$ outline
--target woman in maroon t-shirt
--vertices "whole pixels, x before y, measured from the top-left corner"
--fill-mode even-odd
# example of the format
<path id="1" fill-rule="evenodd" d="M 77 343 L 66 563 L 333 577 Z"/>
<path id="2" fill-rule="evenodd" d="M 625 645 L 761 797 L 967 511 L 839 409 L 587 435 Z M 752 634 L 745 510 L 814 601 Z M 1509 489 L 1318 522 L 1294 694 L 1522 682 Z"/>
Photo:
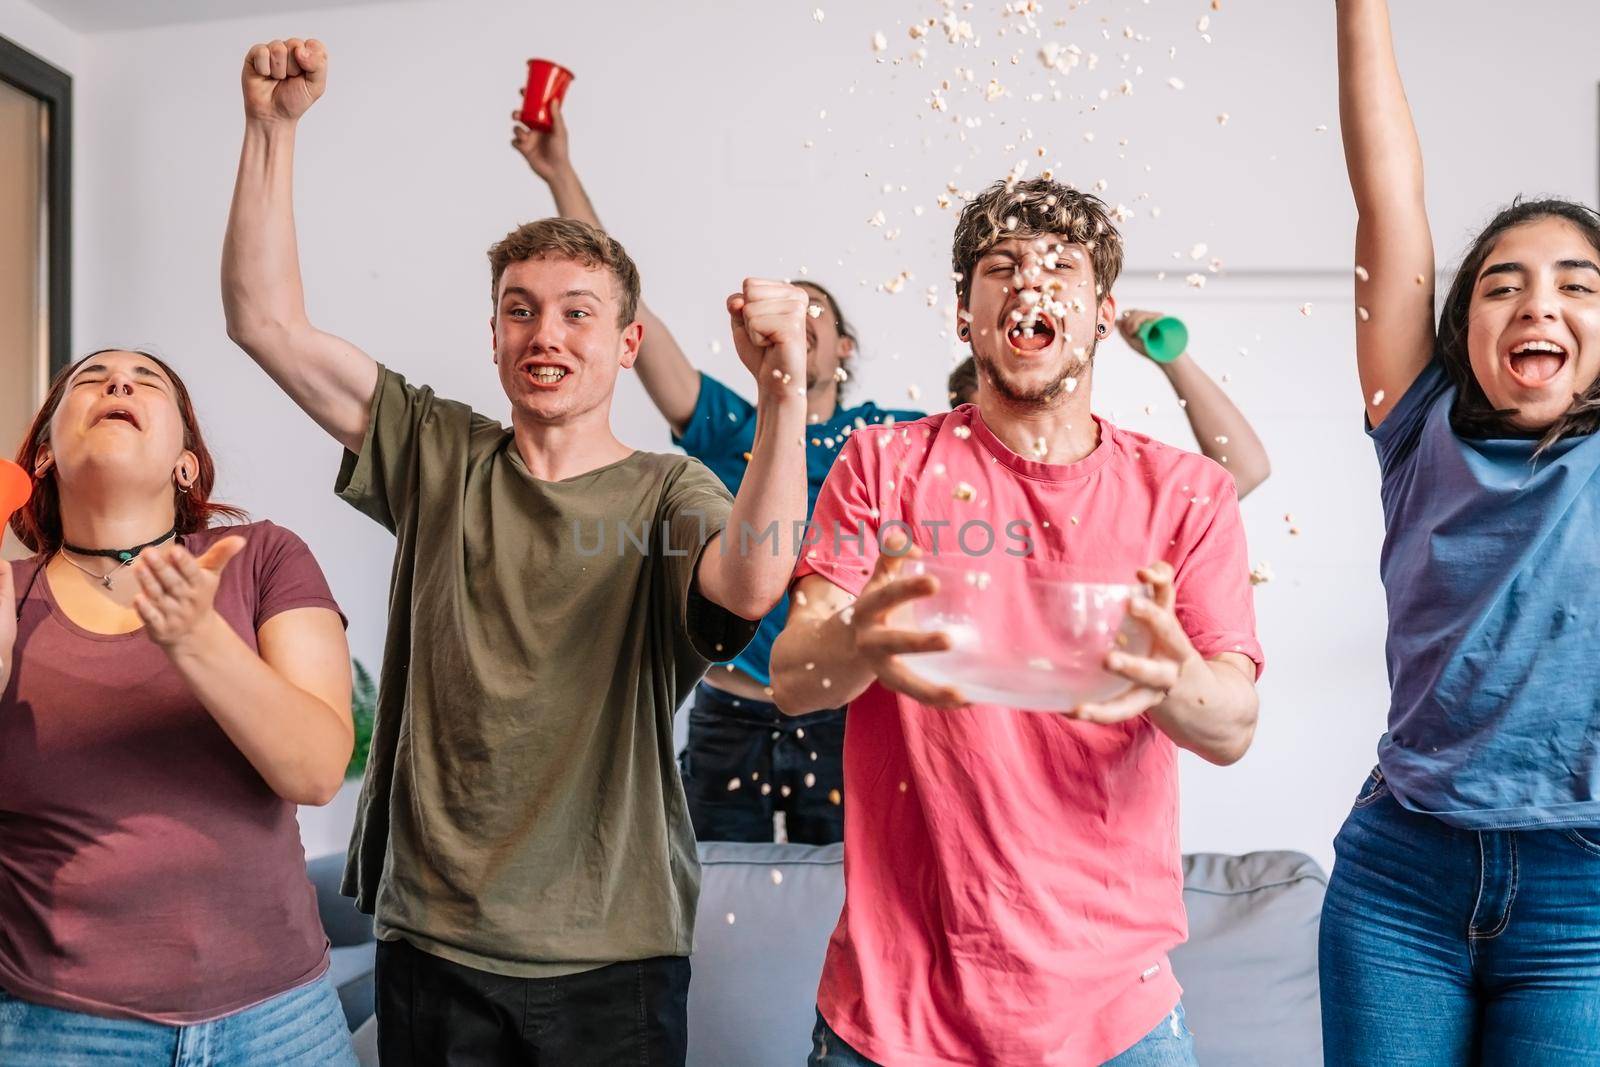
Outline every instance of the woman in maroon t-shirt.
<path id="1" fill-rule="evenodd" d="M 210 1062 L 311 1065 L 355 1063 L 338 998 L 326 978 L 328 952 L 298 835 L 296 804 L 325 804 L 339 787 L 352 747 L 349 659 L 341 618 L 322 573 L 301 540 L 269 522 L 213 527 L 215 519 L 242 521 L 243 512 L 209 501 L 215 473 L 183 382 L 163 362 L 146 354 L 111 349 L 93 354 L 57 375 L 17 458 L 34 479 L 33 498 L 11 524 L 34 557 L 0 568 L 0 1062 L 9 1066 L 77 1062 L 174 1062 L 203 1048 Z"/>

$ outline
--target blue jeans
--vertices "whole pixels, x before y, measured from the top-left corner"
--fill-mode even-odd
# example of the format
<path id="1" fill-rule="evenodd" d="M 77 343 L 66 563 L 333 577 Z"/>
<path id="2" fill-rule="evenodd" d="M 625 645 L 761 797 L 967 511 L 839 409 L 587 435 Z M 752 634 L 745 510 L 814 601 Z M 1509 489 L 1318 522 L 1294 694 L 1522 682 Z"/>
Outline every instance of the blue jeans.
<path id="1" fill-rule="evenodd" d="M 689 711 L 687 743 L 678 759 L 693 827 L 699 841 L 772 842 L 775 812 L 784 812 L 787 839 L 792 843 L 823 845 L 843 841 L 843 749 L 846 711 L 842 707 L 789 718 L 772 703 L 736 697 L 701 682 Z M 741 787 L 729 790 L 729 782 L 738 778 Z"/>
<path id="2" fill-rule="evenodd" d="M 37 1005 L 0 992 L 0 1063 L 8 1067 L 209 1067 L 356 1067 L 357 1062 L 346 1020 L 332 984 L 325 977 L 240 1012 L 206 1023 L 178 1028 L 137 1020 L 114 1019 Z"/>
<path id="3" fill-rule="evenodd" d="M 1327 1066 L 1382 1064 L 1386 1067 L 1446 1067 L 1453 1064 L 1514 1064 L 1524 1067 L 1600 1064 L 1600 833 L 1590 830 L 1467 831 L 1407 810 L 1393 797 L 1379 770 L 1373 770 L 1335 842 L 1336 859 L 1322 914 L 1319 952 L 1325 1060 Z"/>
<path id="4" fill-rule="evenodd" d="M 1180 1002 L 1163 1021 L 1134 1045 L 1107 1062 L 1103 1067 L 1197 1067 L 1192 1035 L 1188 1029 L 1183 1007 Z M 808 1067 L 880 1067 L 847 1044 L 831 1029 L 819 1011 L 813 1033 L 813 1050 L 808 1060 Z"/>

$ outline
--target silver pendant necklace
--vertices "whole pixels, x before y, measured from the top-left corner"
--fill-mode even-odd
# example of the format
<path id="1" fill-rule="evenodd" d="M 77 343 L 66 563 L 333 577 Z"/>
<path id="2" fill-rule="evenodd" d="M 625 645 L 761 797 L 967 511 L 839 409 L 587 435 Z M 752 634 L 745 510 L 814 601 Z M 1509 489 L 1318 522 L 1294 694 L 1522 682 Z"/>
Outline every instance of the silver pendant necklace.
<path id="1" fill-rule="evenodd" d="M 72 559 L 69 550 L 62 549 L 61 555 L 70 564 L 89 577 L 100 583 L 106 590 L 114 590 L 113 576 L 118 572 L 132 563 L 132 559 L 118 564 L 112 571 L 105 574 L 98 574 Z"/>
<path id="2" fill-rule="evenodd" d="M 114 590 L 113 577 L 120 570 L 132 564 L 143 550 L 166 542 L 175 538 L 177 532 L 175 527 L 162 536 L 144 544 L 127 549 L 87 549 L 74 546 L 63 542 L 59 550 L 67 562 L 89 577 L 99 582 L 106 590 Z M 117 566 L 105 574 L 98 574 L 72 559 L 72 555 L 107 558 L 118 561 Z"/>

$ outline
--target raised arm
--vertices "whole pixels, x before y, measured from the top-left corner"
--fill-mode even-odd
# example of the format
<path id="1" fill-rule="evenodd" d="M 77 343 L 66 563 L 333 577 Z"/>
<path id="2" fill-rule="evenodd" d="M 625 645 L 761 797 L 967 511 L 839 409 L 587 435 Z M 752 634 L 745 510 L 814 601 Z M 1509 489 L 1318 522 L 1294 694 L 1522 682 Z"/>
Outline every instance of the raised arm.
<path id="1" fill-rule="evenodd" d="M 1243 413 L 1220 387 L 1188 353 L 1184 352 L 1175 360 L 1158 364 L 1184 405 L 1183 409 L 1202 453 L 1225 467 L 1235 480 L 1238 497 L 1242 499 L 1270 476 L 1270 463 L 1264 446 Z M 1144 322 L 1161 317 L 1157 312 L 1129 309 L 1118 318 L 1118 328 L 1127 343 L 1139 353 L 1149 356 L 1138 329 Z"/>
<path id="2" fill-rule="evenodd" d="M 328 60 L 323 46 L 315 40 L 292 39 L 253 46 L 246 57 L 242 74 L 246 119 L 243 147 L 223 251 L 222 292 L 229 335 L 314 421 L 350 451 L 359 451 L 367 429 L 369 405 L 378 381 L 378 365 L 361 349 L 312 325 L 307 317 L 298 257 L 292 201 L 294 144 L 297 121 L 325 90 Z"/>
<path id="3" fill-rule="evenodd" d="M 740 293 L 727 297 L 733 341 L 742 361 L 755 378 L 758 399 L 756 423 L 750 457 L 725 529 L 714 548 L 702 554 L 697 575 L 700 591 L 706 598 L 747 619 L 760 619 L 782 599 L 799 550 L 794 538 L 783 535 L 805 521 L 808 502 L 805 443 L 806 398 L 803 385 L 806 361 L 805 320 L 808 301 L 805 291 L 780 281 L 746 278 Z M 763 530 L 773 523 L 779 532 L 778 551 L 747 550 L 743 530 Z"/>
<path id="4" fill-rule="evenodd" d="M 1425 208 L 1421 149 L 1395 60 L 1386 0 L 1336 0 L 1340 117 L 1348 173 L 1358 212 L 1356 243 L 1356 344 L 1359 375 L 1371 424 L 1378 425 L 1430 360 L 1435 339 L 1433 245 Z"/>
<path id="5" fill-rule="evenodd" d="M 676 434 L 681 436 L 695 410 L 700 390 L 700 375 L 664 324 L 642 301 L 637 316 L 644 325 L 644 336 L 634 368 L 651 399 Z M 525 159 L 532 170 L 549 185 L 558 214 L 604 228 L 569 158 L 567 129 L 560 101 L 552 104 L 553 129 L 546 133 L 517 123 L 513 129 L 512 144 Z"/>

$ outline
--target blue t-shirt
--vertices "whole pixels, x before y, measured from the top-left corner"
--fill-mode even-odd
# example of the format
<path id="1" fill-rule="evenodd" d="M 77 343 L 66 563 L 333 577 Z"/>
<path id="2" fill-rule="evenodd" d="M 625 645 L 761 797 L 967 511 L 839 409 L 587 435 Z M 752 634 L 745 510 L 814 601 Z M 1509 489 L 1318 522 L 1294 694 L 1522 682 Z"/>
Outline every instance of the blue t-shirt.
<path id="1" fill-rule="evenodd" d="M 713 377 L 702 373 L 697 405 L 681 436 L 673 435 L 673 443 L 706 465 L 732 493 L 737 494 L 748 464 L 747 455 L 753 447 L 756 423 L 756 407 Z M 814 507 L 821 487 L 847 437 L 858 428 L 889 422 L 909 422 L 925 417 L 921 411 L 883 409 L 869 402 L 850 408 L 839 408 L 828 421 L 807 426 L 808 518 Z M 772 647 L 787 618 L 788 600 L 787 595 L 763 620 L 754 637 L 733 663 L 763 684 L 770 684 L 769 664 Z M 770 551 L 771 540 L 759 545 L 752 540 L 752 550 Z"/>
<path id="2" fill-rule="evenodd" d="M 1379 453 L 1386 532 L 1380 567 L 1388 604 L 1387 662 L 1392 694 L 1387 731 L 1379 743 L 1379 765 L 1402 805 L 1470 830 L 1600 826 L 1600 602 L 1595 595 L 1600 566 L 1600 435 L 1565 438 L 1534 460 L 1535 440 L 1458 437 L 1449 423 L 1455 390 L 1438 360 L 1431 362 L 1382 424 L 1370 433 Z"/>

